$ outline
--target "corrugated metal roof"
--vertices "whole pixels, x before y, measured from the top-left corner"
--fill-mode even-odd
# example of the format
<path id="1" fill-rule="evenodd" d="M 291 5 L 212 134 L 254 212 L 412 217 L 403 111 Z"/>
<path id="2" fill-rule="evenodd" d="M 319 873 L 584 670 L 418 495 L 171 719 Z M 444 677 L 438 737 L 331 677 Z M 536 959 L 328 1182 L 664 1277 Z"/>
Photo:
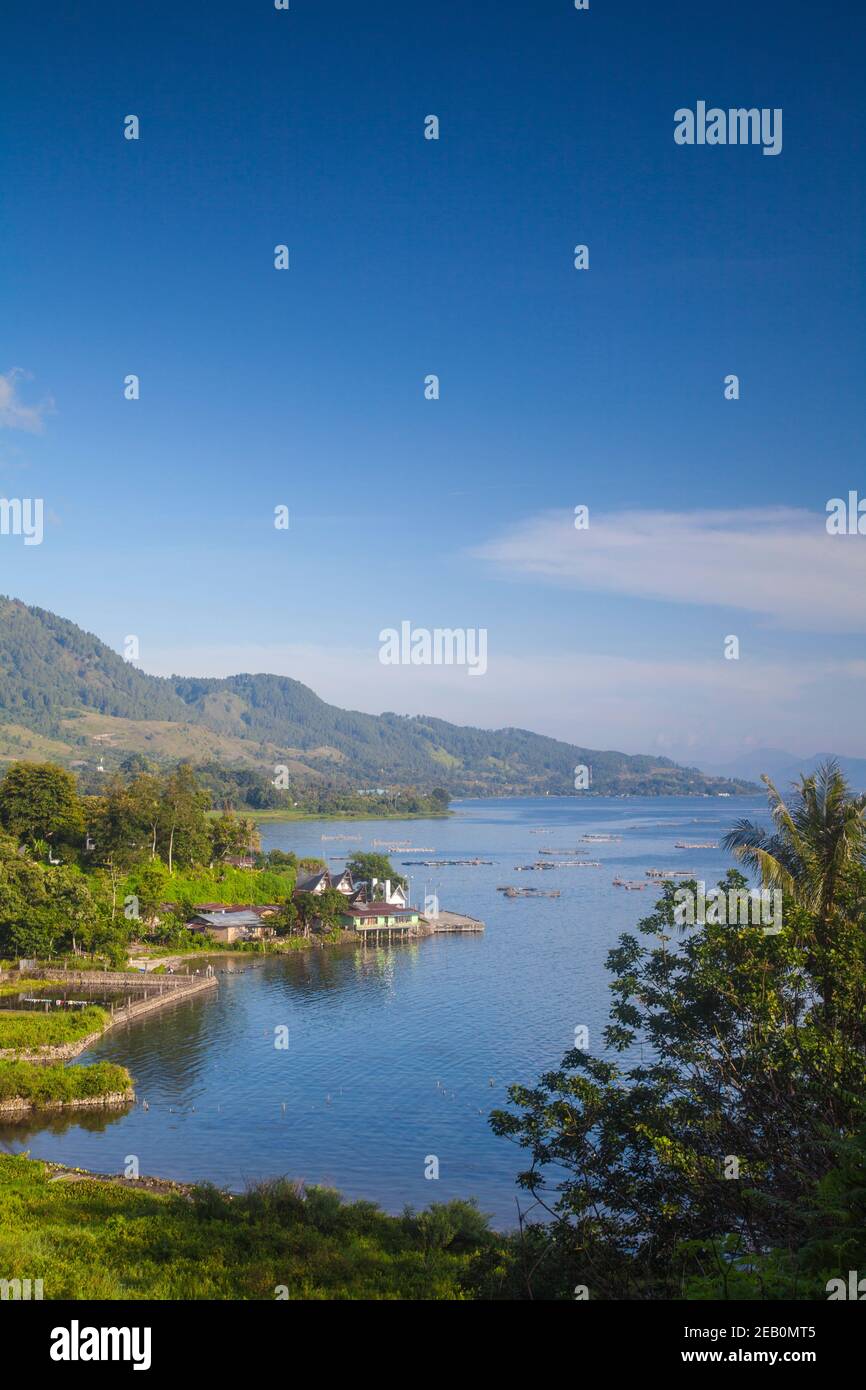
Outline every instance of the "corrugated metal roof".
<path id="1" fill-rule="evenodd" d="M 237 911 L 239 912 L 197 913 L 196 919 L 216 928 L 235 927 L 257 927 L 261 925 L 261 919 L 258 914 L 250 911 Z"/>

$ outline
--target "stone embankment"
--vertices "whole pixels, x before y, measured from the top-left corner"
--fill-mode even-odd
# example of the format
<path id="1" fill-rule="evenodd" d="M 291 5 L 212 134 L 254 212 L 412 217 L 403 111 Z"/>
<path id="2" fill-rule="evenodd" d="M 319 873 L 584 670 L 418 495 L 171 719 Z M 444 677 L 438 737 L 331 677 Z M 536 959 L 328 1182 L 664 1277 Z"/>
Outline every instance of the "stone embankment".
<path id="1" fill-rule="evenodd" d="M 19 1097 L 0 1102 L 0 1117 L 19 1116 L 34 1110 L 45 1111 L 57 1111 L 87 1109 L 120 1108 L 135 1100 L 134 1090 L 130 1087 L 127 1091 L 106 1094 L 101 1096 L 81 1097 L 63 1100 L 48 1101 L 44 1100 L 33 1101 Z"/>
<path id="2" fill-rule="evenodd" d="M 0 1050 L 0 1057 L 33 1062 L 59 1062 L 72 1060 L 84 1051 L 109 1029 L 218 987 L 217 976 L 164 976 L 157 980 L 142 973 L 110 971 L 81 971 L 59 970 L 48 966 L 29 969 L 27 973 L 29 980 L 44 979 L 65 988 L 71 987 L 81 994 L 98 994 L 114 993 L 127 995 L 127 1002 L 119 1006 L 111 1005 L 105 1028 L 73 1042 L 27 1051 L 8 1049 Z M 0 984 L 14 983 L 14 972 L 0 973 Z M 145 993 L 147 997 L 139 999 L 131 998 L 137 993 Z M 52 996 L 47 990 L 46 1000 Z"/>

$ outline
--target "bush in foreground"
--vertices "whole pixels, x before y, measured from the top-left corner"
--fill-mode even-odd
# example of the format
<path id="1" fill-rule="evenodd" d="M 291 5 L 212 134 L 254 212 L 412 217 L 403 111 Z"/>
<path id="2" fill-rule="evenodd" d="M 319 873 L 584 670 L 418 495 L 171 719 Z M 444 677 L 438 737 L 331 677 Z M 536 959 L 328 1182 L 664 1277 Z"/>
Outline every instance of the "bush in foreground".
<path id="1" fill-rule="evenodd" d="M 446 1203 L 418 1215 L 388 1216 L 370 1202 L 345 1203 L 336 1192 L 279 1181 L 257 1185 L 242 1195 L 232 1196 L 207 1186 L 187 1195 L 157 1193 L 98 1180 L 56 1181 L 50 1168 L 22 1156 L 0 1156 L 0 1267 L 8 1278 L 43 1278 L 46 1299 L 122 1299 L 353 1300 L 461 1300 L 470 1298 L 474 1261 L 499 1242 L 475 1207 L 467 1203 Z"/>

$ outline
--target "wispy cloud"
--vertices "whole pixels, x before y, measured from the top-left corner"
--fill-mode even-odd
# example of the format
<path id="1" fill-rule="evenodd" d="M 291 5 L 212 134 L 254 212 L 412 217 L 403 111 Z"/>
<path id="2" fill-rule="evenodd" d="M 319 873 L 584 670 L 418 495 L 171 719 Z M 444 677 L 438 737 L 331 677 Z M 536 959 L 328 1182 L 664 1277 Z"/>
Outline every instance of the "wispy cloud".
<path id="1" fill-rule="evenodd" d="M 828 535 L 825 514 L 781 507 L 760 509 L 677 512 L 657 510 L 591 514 L 589 528 L 576 531 L 570 513 L 543 513 L 474 549 L 471 553 L 510 574 L 530 575 L 565 586 L 655 600 L 726 607 L 761 615 L 786 628 L 814 631 L 866 631 L 866 537 Z"/>
<path id="2" fill-rule="evenodd" d="M 40 433 L 44 427 L 44 416 L 53 412 L 54 404 L 50 397 L 35 405 L 27 405 L 20 398 L 19 385 L 29 375 L 19 368 L 13 368 L 8 372 L 0 375 L 0 428 L 19 430 L 31 433 Z"/>

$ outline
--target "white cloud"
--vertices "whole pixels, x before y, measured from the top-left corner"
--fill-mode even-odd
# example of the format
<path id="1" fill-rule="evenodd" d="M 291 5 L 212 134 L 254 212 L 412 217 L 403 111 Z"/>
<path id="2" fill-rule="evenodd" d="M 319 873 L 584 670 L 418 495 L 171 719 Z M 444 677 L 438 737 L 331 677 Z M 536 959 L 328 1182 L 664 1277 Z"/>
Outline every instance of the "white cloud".
<path id="1" fill-rule="evenodd" d="M 719 606 L 758 614 L 784 627 L 809 631 L 866 632 L 866 536 L 829 536 L 824 514 L 782 507 L 748 510 L 675 512 L 640 510 L 591 515 L 588 529 L 576 530 L 569 513 L 546 513 L 529 519 L 470 552 L 510 574 L 537 576 L 550 582 L 591 591 L 681 603 Z"/>
<path id="2" fill-rule="evenodd" d="M 53 401 L 49 398 L 36 405 L 25 405 L 21 400 L 19 394 L 19 384 L 28 375 L 18 368 L 14 368 L 5 374 L 0 373 L 0 428 L 26 431 L 32 433 L 40 433 L 44 427 L 44 416 L 53 410 Z"/>

